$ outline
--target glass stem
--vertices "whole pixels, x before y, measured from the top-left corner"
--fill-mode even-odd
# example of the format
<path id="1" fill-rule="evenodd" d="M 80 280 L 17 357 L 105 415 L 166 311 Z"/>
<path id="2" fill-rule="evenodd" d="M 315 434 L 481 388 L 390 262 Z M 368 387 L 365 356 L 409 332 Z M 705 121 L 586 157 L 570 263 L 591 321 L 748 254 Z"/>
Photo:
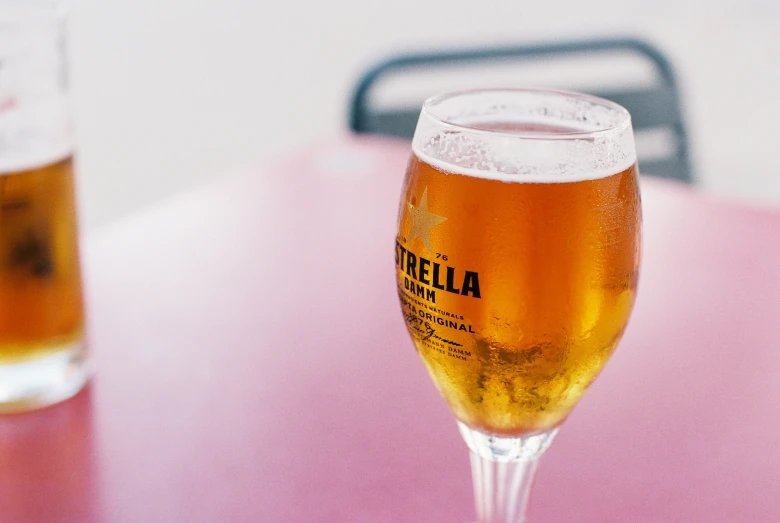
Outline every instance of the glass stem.
<path id="1" fill-rule="evenodd" d="M 477 523 L 521 523 L 525 521 L 526 508 L 534 475 L 539 461 L 534 459 L 514 462 L 495 462 L 481 457 L 472 452 L 470 454 L 477 519 Z"/>
<path id="2" fill-rule="evenodd" d="M 552 441 L 558 430 L 516 438 L 492 436 L 469 428 L 459 423 L 461 433 L 469 446 L 477 517 L 477 523 L 521 523 L 525 521 L 525 513 L 534 476 L 539 460 Z"/>

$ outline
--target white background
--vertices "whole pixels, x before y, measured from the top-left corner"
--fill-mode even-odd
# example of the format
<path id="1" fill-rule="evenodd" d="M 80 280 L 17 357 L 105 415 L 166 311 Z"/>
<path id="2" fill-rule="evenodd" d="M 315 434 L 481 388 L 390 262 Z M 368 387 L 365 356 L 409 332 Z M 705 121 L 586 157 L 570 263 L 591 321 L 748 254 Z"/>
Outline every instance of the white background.
<path id="1" fill-rule="evenodd" d="M 185 188 L 344 131 L 346 103 L 354 80 L 371 61 L 392 51 L 491 44 L 512 44 L 581 36 L 632 35 L 648 38 L 666 52 L 676 67 L 682 86 L 697 173 L 704 189 L 730 198 L 776 207 L 780 204 L 780 168 L 777 161 L 780 114 L 780 3 L 773 0 L 712 1 L 674 0 L 509 1 L 492 3 L 473 0 L 429 0 L 284 2 L 265 0 L 83 0 L 72 7 L 70 37 L 73 93 L 80 148 L 80 197 L 83 224 L 90 230 Z"/>

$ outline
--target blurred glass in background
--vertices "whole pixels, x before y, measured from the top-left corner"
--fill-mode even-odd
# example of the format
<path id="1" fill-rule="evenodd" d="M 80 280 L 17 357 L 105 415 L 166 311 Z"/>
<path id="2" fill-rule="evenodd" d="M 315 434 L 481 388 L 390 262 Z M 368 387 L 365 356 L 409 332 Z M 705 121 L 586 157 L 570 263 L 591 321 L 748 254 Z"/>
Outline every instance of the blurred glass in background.
<path id="1" fill-rule="evenodd" d="M 69 397 L 81 389 L 91 372 L 84 343 L 84 313 L 79 256 L 73 159 L 74 146 L 67 95 L 67 67 L 64 53 L 65 25 L 57 10 L 31 8 L 22 4 L 4 3 L 0 12 L 0 412 L 25 410 L 47 405 Z"/>

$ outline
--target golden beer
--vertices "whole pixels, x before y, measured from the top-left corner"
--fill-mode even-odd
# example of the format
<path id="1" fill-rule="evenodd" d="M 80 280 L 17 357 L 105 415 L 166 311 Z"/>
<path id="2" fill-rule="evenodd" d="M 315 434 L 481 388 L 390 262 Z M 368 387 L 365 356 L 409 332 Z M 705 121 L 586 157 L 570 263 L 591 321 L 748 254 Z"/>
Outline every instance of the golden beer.
<path id="1" fill-rule="evenodd" d="M 10 364 L 45 357 L 81 339 L 84 327 L 81 281 L 78 254 L 75 201 L 72 158 L 68 157 L 52 164 L 23 171 L 0 174 L 0 364 Z"/>
<path id="2" fill-rule="evenodd" d="M 398 292 L 409 332 L 436 385 L 461 423 L 487 434 L 519 436 L 547 431 L 560 425 L 608 360 L 625 328 L 635 298 L 640 254 L 640 206 L 636 165 L 614 173 L 598 173 L 578 179 L 525 181 L 522 175 L 493 180 L 477 171 L 453 169 L 415 151 L 409 162 L 400 206 L 396 258 Z M 513 126 L 519 131 L 556 132 L 555 128 Z M 512 125 L 491 125 L 482 128 L 512 132 Z"/>

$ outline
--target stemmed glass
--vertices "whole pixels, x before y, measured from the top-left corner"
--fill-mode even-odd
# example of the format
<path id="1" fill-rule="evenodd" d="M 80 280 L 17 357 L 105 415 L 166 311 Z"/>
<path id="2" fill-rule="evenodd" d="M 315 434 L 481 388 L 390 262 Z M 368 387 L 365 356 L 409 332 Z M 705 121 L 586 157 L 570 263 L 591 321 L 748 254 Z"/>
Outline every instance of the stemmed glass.
<path id="1" fill-rule="evenodd" d="M 425 101 L 415 133 L 399 209 L 396 257 L 398 292 L 406 324 L 416 348 L 437 387 L 456 416 L 459 429 L 470 450 L 478 522 L 523 522 L 532 480 L 539 459 L 551 443 L 560 425 L 608 360 L 623 333 L 635 300 L 640 258 L 641 213 L 633 132 L 629 112 L 610 101 L 576 93 L 527 89 L 485 89 L 441 94 Z"/>

